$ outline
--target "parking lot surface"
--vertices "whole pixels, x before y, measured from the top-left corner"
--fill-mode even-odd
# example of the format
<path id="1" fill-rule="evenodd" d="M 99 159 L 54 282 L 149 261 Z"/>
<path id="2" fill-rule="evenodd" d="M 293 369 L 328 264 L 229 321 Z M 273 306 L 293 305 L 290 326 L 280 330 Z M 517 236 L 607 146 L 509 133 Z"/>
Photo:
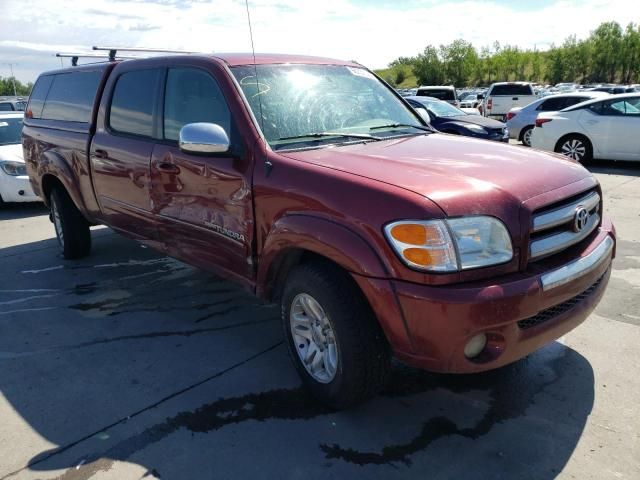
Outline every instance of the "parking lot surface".
<path id="1" fill-rule="evenodd" d="M 94 230 L 92 256 L 75 262 L 61 259 L 46 211 L 42 206 L 15 206 L 0 211 L 0 478 L 120 479 L 183 478 L 371 478 L 542 479 L 547 478 L 640 479 L 640 168 L 604 162 L 590 167 L 603 185 L 606 210 L 617 226 L 619 242 L 611 280 L 603 301 L 585 323 L 571 333 L 516 364 L 491 372 L 472 375 L 435 375 L 395 364 L 390 386 L 378 398 L 356 409 L 335 414 L 305 396 L 282 341 L 278 307 L 264 304 L 235 285 L 154 252 L 103 227 Z"/>

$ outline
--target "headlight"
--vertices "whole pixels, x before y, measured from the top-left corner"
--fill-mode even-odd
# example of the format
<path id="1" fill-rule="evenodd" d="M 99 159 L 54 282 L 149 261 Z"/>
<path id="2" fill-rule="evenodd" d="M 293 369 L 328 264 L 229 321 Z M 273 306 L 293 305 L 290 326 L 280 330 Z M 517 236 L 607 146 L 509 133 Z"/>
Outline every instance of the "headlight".
<path id="1" fill-rule="evenodd" d="M 513 253 L 510 237 L 504 224 L 496 218 L 485 216 L 474 216 L 443 220 L 421 221 L 402 221 L 391 223 L 385 227 L 385 233 L 389 242 L 405 264 L 416 269 L 435 272 L 451 272 L 476 268 L 504 263 L 512 259 Z"/>
<path id="2" fill-rule="evenodd" d="M 7 174 L 13 176 L 22 176 L 27 175 L 26 168 L 25 164 L 20 162 L 8 161 L 0 162 L 0 168 Z"/>
<path id="3" fill-rule="evenodd" d="M 464 127 L 476 133 L 480 133 L 483 134 L 487 133 L 486 129 L 483 127 L 479 125 L 473 124 L 465 124 Z"/>

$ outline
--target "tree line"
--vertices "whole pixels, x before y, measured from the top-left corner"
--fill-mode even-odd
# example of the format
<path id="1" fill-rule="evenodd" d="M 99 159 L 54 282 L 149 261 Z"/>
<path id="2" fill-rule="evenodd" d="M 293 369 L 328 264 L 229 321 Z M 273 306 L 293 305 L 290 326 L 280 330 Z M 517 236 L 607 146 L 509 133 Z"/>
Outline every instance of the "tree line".
<path id="1" fill-rule="evenodd" d="M 490 47 L 477 48 L 463 39 L 458 39 L 447 45 L 428 45 L 423 52 L 415 57 L 401 57 L 393 61 L 389 66 L 394 73 L 391 79 L 394 84 L 403 83 L 409 71 L 415 76 L 419 85 L 431 85 L 452 84 L 458 87 L 484 85 L 499 81 L 528 81 L 555 84 L 562 82 L 591 83 L 640 83 L 640 25 L 631 23 L 624 29 L 616 22 L 601 23 L 585 40 L 578 40 L 575 35 L 570 36 L 560 45 L 551 45 L 548 50 L 524 49 L 511 45 L 502 45 L 497 41 Z"/>
<path id="2" fill-rule="evenodd" d="M 14 80 L 15 82 L 15 90 L 17 95 L 22 96 L 28 96 L 30 93 L 33 86 L 33 82 L 29 82 L 26 84 L 21 83 L 21 82 L 13 77 L 0 77 L 0 96 L 14 96 Z"/>

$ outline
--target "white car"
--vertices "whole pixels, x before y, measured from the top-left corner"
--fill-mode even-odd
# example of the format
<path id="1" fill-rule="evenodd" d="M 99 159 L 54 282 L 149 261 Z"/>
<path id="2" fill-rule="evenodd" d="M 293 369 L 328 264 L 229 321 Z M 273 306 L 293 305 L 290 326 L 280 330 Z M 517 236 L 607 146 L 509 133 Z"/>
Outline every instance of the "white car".
<path id="1" fill-rule="evenodd" d="M 631 160 L 640 160 L 640 93 L 629 93 L 583 102 L 558 112 L 544 112 L 539 114 L 531 138 L 531 147 L 540 149 L 557 152 L 581 162 L 592 159 Z"/>
<path id="2" fill-rule="evenodd" d="M 40 201 L 40 198 L 35 195 L 31 187 L 26 171 L 21 142 L 21 138 L 23 115 L 22 113 L 0 113 L 0 204 L 7 202 L 27 202 Z"/>

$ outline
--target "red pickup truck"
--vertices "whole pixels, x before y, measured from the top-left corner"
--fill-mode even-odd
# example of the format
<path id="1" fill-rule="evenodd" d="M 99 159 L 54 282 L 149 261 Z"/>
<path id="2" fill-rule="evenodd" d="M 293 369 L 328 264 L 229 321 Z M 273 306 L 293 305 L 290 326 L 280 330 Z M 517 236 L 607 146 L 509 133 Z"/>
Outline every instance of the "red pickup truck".
<path id="1" fill-rule="evenodd" d="M 329 59 L 278 55 L 218 54 L 214 55 L 180 55 L 100 63 L 44 73 L 37 79 L 25 115 L 23 135 L 24 156 L 33 188 L 50 207 L 57 238 L 65 258 L 79 258 L 90 253 L 90 224 L 104 224 L 168 255 L 232 279 L 264 299 L 280 303 L 285 337 L 294 363 L 303 381 L 322 402 L 342 409 L 373 396 L 385 384 L 392 355 L 411 365 L 437 372 L 477 372 L 512 363 L 579 325 L 596 306 L 606 287 L 615 250 L 615 231 L 603 214 L 601 189 L 596 179 L 580 165 L 556 155 L 434 132 L 393 89 L 360 64 Z"/>

